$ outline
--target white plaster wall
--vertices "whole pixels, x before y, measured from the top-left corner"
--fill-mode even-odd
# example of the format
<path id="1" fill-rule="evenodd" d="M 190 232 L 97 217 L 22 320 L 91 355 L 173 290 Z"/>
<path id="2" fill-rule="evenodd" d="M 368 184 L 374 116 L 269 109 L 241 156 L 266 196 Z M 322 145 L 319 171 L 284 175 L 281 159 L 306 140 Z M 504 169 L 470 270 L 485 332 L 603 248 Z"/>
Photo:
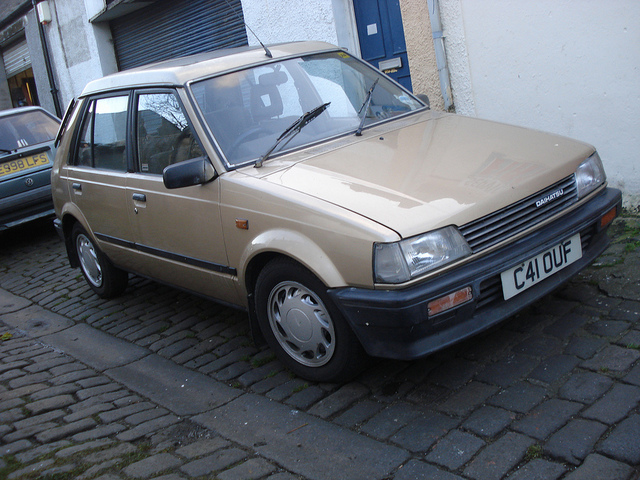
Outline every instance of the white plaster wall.
<path id="1" fill-rule="evenodd" d="M 441 0 L 441 12 L 455 104 L 458 113 L 492 119 L 558 133 L 594 144 L 600 152 L 611 184 L 623 189 L 626 207 L 638 208 L 640 203 L 640 2 L 636 0 L 539 0 L 532 2 L 517 0 Z"/>
<path id="2" fill-rule="evenodd" d="M 245 23 L 253 30 L 264 44 L 311 40 L 324 41 L 346 48 L 350 51 L 359 54 L 352 8 L 350 0 L 306 0 L 302 2 L 292 2 L 288 0 L 242 0 L 242 6 Z M 257 38 L 247 29 L 247 37 L 250 45 L 258 45 Z"/>
<path id="3" fill-rule="evenodd" d="M 86 84 L 90 81 L 116 71 L 115 55 L 110 39 L 110 34 L 105 34 L 104 30 L 100 25 L 96 26 L 89 24 L 84 0 L 65 0 L 63 1 L 49 2 L 52 12 L 52 22 L 45 27 L 52 63 L 55 67 L 62 108 L 64 109 L 70 100 L 80 94 Z"/>

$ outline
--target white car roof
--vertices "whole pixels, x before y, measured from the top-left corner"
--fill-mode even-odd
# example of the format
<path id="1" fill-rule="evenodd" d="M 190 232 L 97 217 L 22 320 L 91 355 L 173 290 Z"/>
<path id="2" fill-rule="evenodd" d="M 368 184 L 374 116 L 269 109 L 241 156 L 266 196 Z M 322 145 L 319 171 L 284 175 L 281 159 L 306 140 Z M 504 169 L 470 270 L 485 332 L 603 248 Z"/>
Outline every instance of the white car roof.
<path id="1" fill-rule="evenodd" d="M 322 42 L 298 42 L 267 46 L 274 58 L 267 57 L 263 48 L 259 46 L 248 46 L 203 53 L 146 65 L 106 76 L 88 83 L 80 96 L 88 95 L 121 88 L 142 87 L 181 86 L 192 80 L 208 77 L 219 73 L 252 65 L 256 65 L 287 57 L 339 49 L 336 46 Z"/>

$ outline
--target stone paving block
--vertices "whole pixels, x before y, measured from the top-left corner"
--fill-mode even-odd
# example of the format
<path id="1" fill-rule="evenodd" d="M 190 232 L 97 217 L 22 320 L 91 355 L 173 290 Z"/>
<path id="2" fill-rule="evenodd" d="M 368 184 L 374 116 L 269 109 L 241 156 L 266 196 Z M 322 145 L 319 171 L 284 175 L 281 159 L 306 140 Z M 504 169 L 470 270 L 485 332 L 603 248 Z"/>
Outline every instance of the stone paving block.
<path id="1" fill-rule="evenodd" d="M 411 460 L 405 465 L 398 469 L 393 479 L 398 480 L 463 480 L 462 477 L 453 474 L 440 469 L 435 466 L 416 460 Z"/>
<path id="2" fill-rule="evenodd" d="M 479 450 L 485 445 L 484 441 L 473 435 L 457 430 L 453 430 L 437 442 L 430 453 L 426 457 L 426 461 L 446 467 L 451 470 L 456 470 L 468 462 L 475 454 Z"/>
<path id="3" fill-rule="evenodd" d="M 78 389 L 78 387 L 72 384 L 68 384 L 48 388 L 34 393 L 30 397 L 32 401 L 36 401 L 61 395 L 75 393 Z"/>
<path id="4" fill-rule="evenodd" d="M 22 420 L 17 421 L 13 423 L 14 428 L 19 430 L 36 425 L 52 421 L 60 418 L 65 415 L 65 411 L 58 409 L 41 414 L 37 415 L 32 415 Z"/>
<path id="5" fill-rule="evenodd" d="M 640 466 L 640 414 L 635 414 L 624 420 L 620 424 L 616 426 L 612 432 L 602 443 L 598 449 L 598 451 L 608 456 L 627 463 L 631 465 Z"/>
<path id="6" fill-rule="evenodd" d="M 567 423 L 572 417 L 578 413 L 583 406 L 579 403 L 552 398 L 546 401 L 522 418 L 512 424 L 512 428 L 517 431 L 539 440 L 543 440 L 558 429 Z"/>
<path id="7" fill-rule="evenodd" d="M 31 476 L 36 473 L 40 472 L 53 464 L 55 460 L 49 459 L 29 465 L 21 469 L 15 471 L 8 475 L 7 479 L 10 480 L 17 479 L 24 476 Z"/>
<path id="8" fill-rule="evenodd" d="M 35 384 L 39 384 L 41 382 L 49 380 L 52 376 L 50 373 L 45 371 L 46 372 L 40 372 L 36 374 L 31 374 L 22 376 L 9 381 L 9 388 L 14 389 Z"/>
<path id="9" fill-rule="evenodd" d="M 76 382 L 81 388 L 86 389 L 108 384 L 112 381 L 109 378 L 101 375 L 96 375 L 94 376 L 77 380 Z"/>
<path id="10" fill-rule="evenodd" d="M 251 385 L 251 390 L 256 393 L 265 394 L 270 391 L 286 383 L 291 379 L 289 371 L 282 371 L 274 375 L 268 377 Z"/>
<path id="11" fill-rule="evenodd" d="M 229 442 L 219 437 L 209 439 L 199 440 L 191 444 L 178 448 L 175 453 L 188 459 L 192 459 L 209 454 L 217 450 L 230 446 Z"/>
<path id="12" fill-rule="evenodd" d="M 275 471 L 276 467 L 263 459 L 257 458 L 253 458 L 221 473 L 217 474 L 217 478 L 220 480 L 255 480 L 263 477 Z"/>
<path id="13" fill-rule="evenodd" d="M 599 352 L 592 358 L 580 364 L 583 368 L 595 371 L 611 371 L 620 372 L 625 371 L 640 358 L 640 351 L 626 348 L 615 345 L 609 345 Z"/>
<path id="14" fill-rule="evenodd" d="M 547 336 L 536 334 L 526 338 L 526 339 L 512 348 L 512 351 L 516 353 L 539 357 L 546 357 L 560 350 L 562 344 L 558 339 L 552 336 Z"/>
<path id="15" fill-rule="evenodd" d="M 19 398 L 14 398 L 4 401 L 0 401 L 0 412 L 7 410 L 13 409 L 20 406 L 24 404 L 25 402 L 23 399 Z"/>
<path id="16" fill-rule="evenodd" d="M 60 450 L 55 453 L 56 458 L 67 458 L 80 453 L 89 451 L 95 449 L 101 449 L 113 444 L 114 444 L 114 440 L 108 439 L 101 439 L 93 441 L 87 442 L 77 445 L 72 445 L 66 448 Z"/>
<path id="17" fill-rule="evenodd" d="M 28 449 L 17 454 L 15 456 L 18 461 L 22 463 L 28 463 L 32 461 L 41 456 L 43 456 L 62 448 L 64 448 L 72 443 L 67 440 L 63 440 L 55 442 L 49 443 L 33 448 Z"/>
<path id="18" fill-rule="evenodd" d="M 131 477 L 138 478 L 149 478 L 161 472 L 181 465 L 181 461 L 173 455 L 168 453 L 162 453 L 144 459 L 128 466 L 123 469 L 123 473 Z"/>
<path id="19" fill-rule="evenodd" d="M 551 384 L 559 380 L 566 375 L 570 373 L 580 360 L 574 356 L 570 355 L 554 355 L 544 360 L 529 374 L 529 378 L 550 384 Z"/>
<path id="20" fill-rule="evenodd" d="M 129 405 L 113 410 L 107 412 L 101 413 L 98 416 L 103 423 L 108 423 L 122 419 L 134 414 L 147 410 L 157 408 L 153 403 L 147 402 L 140 402 Z"/>
<path id="21" fill-rule="evenodd" d="M 342 411 L 369 393 L 369 389 L 363 385 L 358 383 L 351 383 L 342 387 L 338 390 L 314 405 L 308 411 L 308 413 L 323 418 L 327 418 L 338 412 Z"/>
<path id="22" fill-rule="evenodd" d="M 123 455 L 137 451 L 137 448 L 133 444 L 129 443 L 122 443 L 110 448 L 92 453 L 91 453 L 82 457 L 82 462 L 91 464 L 95 464 L 99 463 L 119 457 Z"/>
<path id="23" fill-rule="evenodd" d="M 566 399 L 591 404 L 606 393 L 612 387 L 613 380 L 607 376 L 591 372 L 581 372 L 571 376 L 559 390 L 559 396 Z"/>
<path id="24" fill-rule="evenodd" d="M 567 315 L 563 315 L 560 319 L 555 321 L 550 325 L 543 329 L 544 334 L 552 335 L 557 338 L 563 340 L 569 337 L 586 324 L 590 320 L 587 316 L 571 313 Z"/>
<path id="25" fill-rule="evenodd" d="M 129 416 L 124 419 L 125 422 L 132 425 L 138 425 L 166 415 L 169 413 L 166 409 L 157 407 L 146 410 Z"/>
<path id="26" fill-rule="evenodd" d="M 257 368 L 253 368 L 245 373 L 237 377 L 236 381 L 244 387 L 248 387 L 269 377 L 270 376 L 282 371 L 284 367 L 282 363 L 278 361 L 272 361 Z M 253 359 L 252 364 L 253 366 Z"/>
<path id="27" fill-rule="evenodd" d="M 225 382 L 229 381 L 241 376 L 246 373 L 252 371 L 252 367 L 248 362 L 244 361 L 236 361 L 217 371 L 215 377 L 218 381 Z"/>
<path id="28" fill-rule="evenodd" d="M 57 385 L 62 385 L 76 382 L 85 378 L 96 376 L 94 371 L 84 368 L 81 370 L 77 370 L 60 375 L 50 379 L 50 383 Z"/>
<path id="29" fill-rule="evenodd" d="M 26 439 L 45 431 L 58 427 L 58 423 L 51 422 L 47 422 L 20 429 L 6 435 L 2 438 L 3 442 L 7 443 L 11 443 L 21 439 Z"/>
<path id="30" fill-rule="evenodd" d="M 640 404 L 640 388 L 634 386 L 622 384 L 616 384 L 607 394 L 581 414 L 583 417 L 593 419 L 610 425 L 621 421 L 632 410 Z"/>
<path id="31" fill-rule="evenodd" d="M 119 433 L 127 429 L 128 427 L 124 425 L 117 423 L 112 423 L 107 425 L 102 425 L 80 433 L 74 435 L 70 438 L 76 442 L 86 442 L 86 441 L 99 439 L 111 436 Z"/>
<path id="32" fill-rule="evenodd" d="M 399 403 L 390 406 L 376 415 L 362 427 L 362 431 L 367 434 L 379 439 L 386 439 L 418 417 L 421 413 L 411 405 L 403 403 Z"/>
<path id="33" fill-rule="evenodd" d="M 538 362 L 532 358 L 521 355 L 510 355 L 492 364 L 487 365 L 486 368 L 476 375 L 476 380 L 495 385 L 506 387 L 514 383 L 524 377 L 536 367 Z"/>
<path id="34" fill-rule="evenodd" d="M 616 461 L 595 453 L 588 456 L 582 464 L 575 470 L 567 475 L 563 480 L 625 480 L 630 479 L 633 473 L 633 469 L 628 465 Z"/>
<path id="35" fill-rule="evenodd" d="M 494 406 L 500 407 L 506 410 L 513 411 L 521 413 L 525 413 L 529 411 L 542 401 L 548 394 L 547 390 L 541 387 L 524 382 L 519 382 L 498 393 L 488 400 L 488 403 Z"/>
<path id="36" fill-rule="evenodd" d="M 605 320 L 600 320 L 593 323 L 589 324 L 586 328 L 589 332 L 595 335 L 603 336 L 608 337 L 616 337 L 631 327 L 629 322 L 607 319 Z"/>
<path id="37" fill-rule="evenodd" d="M 123 432 L 117 435 L 116 439 L 123 441 L 133 441 L 177 423 L 181 420 L 174 415 L 168 415 L 146 422 Z"/>
<path id="38" fill-rule="evenodd" d="M 86 418 L 81 420 L 53 428 L 51 428 L 37 434 L 36 437 L 40 442 L 44 443 L 59 440 L 94 427 L 96 424 L 95 420 L 90 418 Z"/>
<path id="39" fill-rule="evenodd" d="M 516 417 L 515 413 L 498 408 L 487 406 L 483 406 L 469 417 L 462 426 L 464 428 L 479 435 L 486 437 L 494 437 L 504 430 Z"/>
<path id="40" fill-rule="evenodd" d="M 188 463 L 179 468 L 180 470 L 192 477 L 209 475 L 215 472 L 225 469 L 247 457 L 247 453 L 237 448 L 228 448 L 223 450 L 220 450 L 213 454 L 197 460 Z"/>
<path id="41" fill-rule="evenodd" d="M 509 480 L 557 480 L 566 472 L 566 468 L 560 464 L 541 459 L 534 459 L 514 472 L 513 474 L 509 476 Z"/>
<path id="42" fill-rule="evenodd" d="M 354 405 L 350 408 L 334 419 L 334 423 L 345 427 L 352 428 L 362 424 L 369 419 L 378 413 L 384 408 L 383 404 L 369 400 L 364 400 Z"/>
<path id="43" fill-rule="evenodd" d="M 83 410 L 80 410 L 73 413 L 65 416 L 63 420 L 68 423 L 69 423 L 88 417 L 92 417 L 97 414 L 103 412 L 111 410 L 115 408 L 112 403 L 100 403 L 91 406 Z"/>
<path id="44" fill-rule="evenodd" d="M 19 452 L 29 449 L 32 445 L 31 441 L 25 439 L 21 439 L 14 442 L 6 443 L 0 446 L 0 457 L 7 455 L 14 455 Z"/>
<path id="45" fill-rule="evenodd" d="M 629 374 L 626 375 L 623 379 L 624 381 L 632 384 L 638 386 L 640 386 L 640 363 L 636 364 L 631 370 Z"/>
<path id="46" fill-rule="evenodd" d="M 326 395 L 322 389 L 314 385 L 315 386 L 308 386 L 297 392 L 295 392 L 284 402 L 293 407 L 304 410 L 320 400 Z"/>
<path id="47" fill-rule="evenodd" d="M 406 426 L 393 435 L 390 440 L 404 448 L 414 452 L 425 452 L 439 439 L 445 435 L 459 424 L 459 421 L 445 415 L 434 412 L 428 412 L 415 418 Z"/>
<path id="48" fill-rule="evenodd" d="M 108 384 L 79 390 L 75 393 L 79 400 L 84 400 L 101 395 L 110 393 L 115 392 L 122 389 L 122 386 L 116 383 L 110 383 Z"/>
<path id="49" fill-rule="evenodd" d="M 501 478 L 521 461 L 524 457 L 528 448 L 535 442 L 528 437 L 513 432 L 509 432 L 482 450 L 468 466 L 464 471 L 464 475 L 479 480 L 496 480 Z"/>
<path id="50" fill-rule="evenodd" d="M 552 435 L 544 447 L 544 451 L 552 457 L 561 459 L 574 465 L 579 465 L 584 458 L 591 452 L 593 447 L 607 429 L 606 426 L 598 422 L 580 419 L 576 419 L 571 421 L 564 427 L 556 433 Z"/>
<path id="51" fill-rule="evenodd" d="M 452 415 L 463 416 L 467 415 L 484 403 L 486 399 L 498 391 L 498 387 L 474 381 L 472 381 L 438 405 L 438 409 L 443 412 Z"/>
<path id="52" fill-rule="evenodd" d="M 430 372 L 426 379 L 430 383 L 442 386 L 451 389 L 456 389 L 467 383 L 478 372 L 481 367 L 475 362 L 460 358 L 455 358 L 438 367 Z"/>
<path id="53" fill-rule="evenodd" d="M 600 337 L 572 337 L 563 352 L 568 355 L 574 355 L 582 359 L 586 359 L 591 358 L 594 354 L 608 344 L 606 340 Z"/>

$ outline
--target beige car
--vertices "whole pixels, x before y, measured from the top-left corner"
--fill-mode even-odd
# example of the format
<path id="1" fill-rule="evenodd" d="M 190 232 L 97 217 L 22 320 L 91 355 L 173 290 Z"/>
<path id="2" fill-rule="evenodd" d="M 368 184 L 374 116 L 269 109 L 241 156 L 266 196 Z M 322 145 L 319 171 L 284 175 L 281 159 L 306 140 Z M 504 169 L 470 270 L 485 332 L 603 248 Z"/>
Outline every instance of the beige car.
<path id="1" fill-rule="evenodd" d="M 267 342 L 282 361 L 299 376 L 318 381 L 342 381 L 356 374 L 369 356 L 403 359 L 417 359 L 487 329 L 550 292 L 593 261 L 608 245 L 606 230 L 621 208 L 621 192 L 607 187 L 601 161 L 592 146 L 555 135 L 430 110 L 426 104 L 375 69 L 332 45 L 306 42 L 272 46 L 269 51 L 248 47 L 193 56 L 125 71 L 90 83 L 66 115 L 52 177 L 57 227 L 65 242 L 71 264 L 80 267 L 91 288 L 103 298 L 123 293 L 130 272 L 247 310 L 255 340 Z"/>

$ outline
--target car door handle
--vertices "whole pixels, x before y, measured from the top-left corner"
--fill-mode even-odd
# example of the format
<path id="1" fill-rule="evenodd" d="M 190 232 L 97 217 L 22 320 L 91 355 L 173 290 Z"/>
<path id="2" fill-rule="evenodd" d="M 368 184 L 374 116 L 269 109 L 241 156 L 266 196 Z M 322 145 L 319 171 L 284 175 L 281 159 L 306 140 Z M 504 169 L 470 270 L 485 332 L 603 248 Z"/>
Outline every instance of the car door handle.
<path id="1" fill-rule="evenodd" d="M 81 191 L 82 189 L 82 185 L 79 183 L 72 183 L 72 189 L 77 191 Z"/>
<path id="2" fill-rule="evenodd" d="M 145 202 L 146 202 L 146 195 L 139 193 L 134 193 L 132 197 L 134 201 Z"/>

